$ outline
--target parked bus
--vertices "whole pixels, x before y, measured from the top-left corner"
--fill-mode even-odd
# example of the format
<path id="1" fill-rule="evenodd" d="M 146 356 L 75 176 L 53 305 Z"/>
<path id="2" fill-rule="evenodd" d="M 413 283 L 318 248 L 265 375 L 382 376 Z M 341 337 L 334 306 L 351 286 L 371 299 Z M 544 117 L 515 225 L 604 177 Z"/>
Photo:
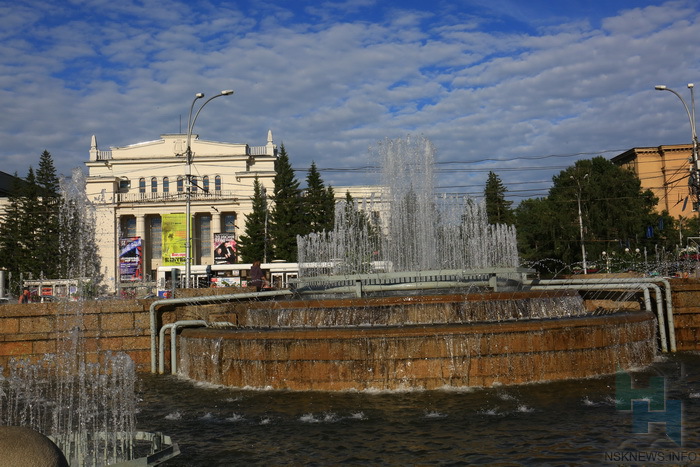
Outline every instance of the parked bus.
<path id="1" fill-rule="evenodd" d="M 192 265 L 190 270 L 192 286 L 197 288 L 212 287 L 246 287 L 252 265 L 251 263 L 232 264 Z M 260 264 L 271 286 L 276 289 L 283 289 L 288 287 L 290 280 L 298 277 L 298 263 L 274 262 Z M 173 288 L 174 281 L 177 289 L 185 286 L 185 266 L 162 266 L 157 268 L 157 288 L 159 297 L 166 297 Z"/>
<path id="2" fill-rule="evenodd" d="M 30 289 L 32 301 L 37 302 L 45 302 L 59 300 L 68 300 L 74 298 L 78 290 L 78 281 L 74 279 L 44 279 L 40 280 L 23 280 L 23 287 Z"/>

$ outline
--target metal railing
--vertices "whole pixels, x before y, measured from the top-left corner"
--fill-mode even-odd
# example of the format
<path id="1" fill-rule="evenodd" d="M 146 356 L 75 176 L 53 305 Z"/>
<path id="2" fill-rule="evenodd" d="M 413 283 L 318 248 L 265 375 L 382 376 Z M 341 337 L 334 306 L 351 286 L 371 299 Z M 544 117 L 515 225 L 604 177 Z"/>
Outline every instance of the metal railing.
<path id="1" fill-rule="evenodd" d="M 129 193 L 116 193 L 116 203 L 144 203 L 182 200 L 184 202 L 186 199 L 186 193 L 176 191 L 167 193 L 161 192 Z M 210 190 L 209 192 L 199 191 L 192 192 L 191 197 L 192 201 L 205 200 L 229 200 L 233 202 L 237 202 L 236 193 L 232 190 Z"/>

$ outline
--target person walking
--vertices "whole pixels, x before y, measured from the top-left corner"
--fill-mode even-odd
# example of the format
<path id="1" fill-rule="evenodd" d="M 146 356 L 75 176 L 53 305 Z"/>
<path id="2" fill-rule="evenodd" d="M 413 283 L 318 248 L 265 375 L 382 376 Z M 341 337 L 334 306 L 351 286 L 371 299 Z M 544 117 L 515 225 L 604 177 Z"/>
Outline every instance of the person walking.
<path id="1" fill-rule="evenodd" d="M 262 288 L 267 287 L 268 283 L 265 277 L 265 272 L 261 269 L 261 265 L 260 261 L 255 261 L 252 265 L 250 272 L 250 280 L 248 283 L 249 286 L 254 286 L 258 293 Z"/>
<path id="2" fill-rule="evenodd" d="M 24 288 L 23 292 L 20 296 L 18 302 L 18 303 L 22 304 L 31 302 L 31 294 L 28 288 Z"/>

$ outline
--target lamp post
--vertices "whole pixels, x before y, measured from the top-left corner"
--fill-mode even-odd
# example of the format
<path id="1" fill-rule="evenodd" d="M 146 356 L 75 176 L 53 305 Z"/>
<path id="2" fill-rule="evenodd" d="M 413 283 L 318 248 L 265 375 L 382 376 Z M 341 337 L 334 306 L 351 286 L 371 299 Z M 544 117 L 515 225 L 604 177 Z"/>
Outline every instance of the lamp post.
<path id="1" fill-rule="evenodd" d="M 584 232 L 582 216 L 581 201 L 581 181 L 571 176 L 571 180 L 572 179 L 577 182 L 578 190 L 577 195 L 578 211 L 578 215 L 580 231 L 581 250 L 582 254 L 582 259 L 583 275 L 587 274 L 587 266 L 586 253 L 584 241 Z M 589 174 L 585 174 L 583 178 L 587 178 Z"/>
<path id="2" fill-rule="evenodd" d="M 186 157 L 186 252 L 185 275 L 185 287 L 189 289 L 190 285 L 192 251 L 191 246 L 191 190 L 192 186 L 191 171 L 191 167 L 193 154 L 191 148 L 191 136 L 194 125 L 199 114 L 207 103 L 216 98 L 233 94 L 234 90 L 224 90 L 205 101 L 199 108 L 192 119 L 192 112 L 197 100 L 204 97 L 204 93 L 197 93 L 191 105 L 188 118 Z"/>
<path id="3" fill-rule="evenodd" d="M 685 109 L 690 122 L 692 139 L 692 151 L 690 169 L 689 184 L 690 190 L 694 197 L 695 210 L 700 210 L 700 163 L 698 160 L 698 142 L 695 117 L 694 88 L 694 83 L 688 83 L 687 86 L 690 91 L 691 101 L 690 109 L 680 94 L 674 90 L 669 88 L 665 85 L 656 85 L 654 89 L 661 91 L 668 91 L 676 95 L 682 103 Z"/>

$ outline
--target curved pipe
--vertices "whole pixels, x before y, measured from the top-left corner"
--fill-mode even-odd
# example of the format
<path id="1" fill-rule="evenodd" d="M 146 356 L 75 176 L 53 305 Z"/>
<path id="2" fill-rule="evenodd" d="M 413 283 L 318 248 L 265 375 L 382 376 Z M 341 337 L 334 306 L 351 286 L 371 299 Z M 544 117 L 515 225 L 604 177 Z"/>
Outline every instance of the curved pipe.
<path id="1" fill-rule="evenodd" d="M 566 279 L 534 280 L 530 283 L 555 284 L 579 284 L 583 283 L 590 284 L 609 284 L 616 283 L 627 284 L 650 283 L 659 283 L 663 285 L 665 291 L 666 315 L 666 324 L 668 328 L 669 345 L 671 353 L 677 351 L 676 345 L 675 326 L 673 314 L 672 295 L 672 290 L 671 285 L 668 279 L 662 277 L 656 278 L 602 278 L 580 279 Z"/>
<path id="2" fill-rule="evenodd" d="M 171 333 L 171 373 L 176 374 L 175 364 L 176 366 L 176 336 L 178 328 L 187 327 L 199 327 L 206 326 L 207 322 L 203 320 L 183 320 L 163 325 L 160 330 L 159 347 L 159 366 L 158 370 L 159 374 L 164 374 L 164 350 L 165 334 L 168 329 Z"/>
<path id="3" fill-rule="evenodd" d="M 255 292 L 197 297 L 167 299 L 157 300 L 151 303 L 149 308 L 151 347 L 151 373 L 156 373 L 158 364 L 157 354 L 158 340 L 157 320 L 156 309 L 162 305 L 189 305 L 208 304 L 229 301 L 282 296 L 288 296 L 294 293 L 286 289 L 282 291 Z"/>
<path id="4" fill-rule="evenodd" d="M 557 288 L 580 290 L 607 290 L 620 289 L 643 290 L 645 302 L 645 308 L 649 311 L 653 311 L 650 297 L 649 288 L 653 288 L 655 291 L 657 306 L 657 315 L 661 345 L 661 350 L 665 353 L 669 351 L 666 329 L 666 321 L 663 312 L 663 308 L 660 288 L 655 284 L 635 282 L 637 283 L 598 283 L 594 284 L 590 281 L 582 280 L 576 280 L 574 284 L 566 280 L 543 280 L 541 281 L 533 281 L 533 283 L 539 282 L 544 285 L 533 285 L 530 289 L 539 290 Z"/>

